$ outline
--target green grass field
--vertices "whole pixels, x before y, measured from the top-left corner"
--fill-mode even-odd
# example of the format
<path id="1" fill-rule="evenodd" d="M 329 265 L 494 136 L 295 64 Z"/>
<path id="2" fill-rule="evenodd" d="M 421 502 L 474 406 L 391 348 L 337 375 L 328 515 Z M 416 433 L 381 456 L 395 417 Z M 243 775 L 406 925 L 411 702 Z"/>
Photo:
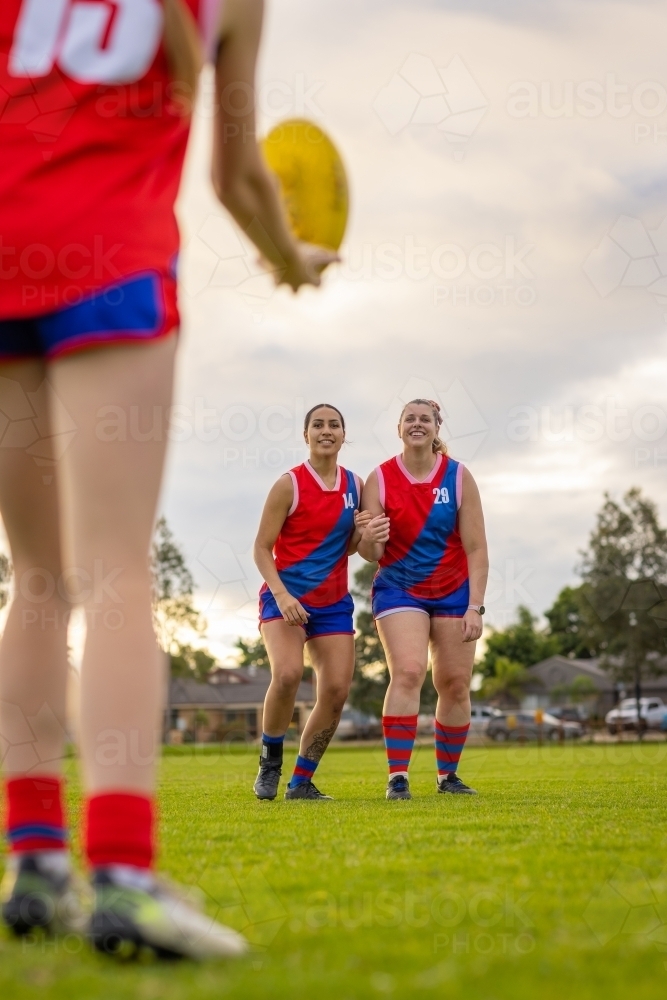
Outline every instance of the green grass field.
<path id="1" fill-rule="evenodd" d="M 435 796 L 432 748 L 418 748 L 412 770 L 413 802 L 384 801 L 384 755 L 382 749 L 331 749 L 319 769 L 317 784 L 337 797 L 334 803 L 257 803 L 250 788 L 256 768 L 256 750 L 168 753 L 162 768 L 162 868 L 177 881 L 198 883 L 208 896 L 208 911 L 245 932 L 256 947 L 250 957 L 233 963 L 119 966 L 92 955 L 78 939 L 17 941 L 0 936 L 0 995 L 10 998 L 193 1000 L 200 998 L 308 998 L 340 1000 L 381 996 L 532 1000 L 657 998 L 667 986 L 667 743 L 569 747 L 523 747 L 466 750 L 460 774 L 481 792 L 477 798 Z"/>

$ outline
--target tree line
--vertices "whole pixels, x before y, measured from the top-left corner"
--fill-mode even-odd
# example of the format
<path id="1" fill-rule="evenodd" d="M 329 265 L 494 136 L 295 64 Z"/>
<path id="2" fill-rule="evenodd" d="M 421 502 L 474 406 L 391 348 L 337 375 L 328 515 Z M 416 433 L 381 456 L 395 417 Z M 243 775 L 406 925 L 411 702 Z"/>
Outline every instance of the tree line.
<path id="1" fill-rule="evenodd" d="M 483 652 L 474 669 L 482 678 L 481 695 L 491 697 L 498 694 L 519 694 L 527 679 L 526 668 L 555 654 L 580 659 L 596 658 L 613 679 L 639 696 L 644 678 L 667 672 L 667 530 L 661 525 L 657 505 L 634 486 L 618 501 L 606 493 L 585 548 L 580 553 L 576 571 L 581 583 L 563 587 L 544 615 L 546 623 L 542 627 L 529 607 L 518 606 L 516 620 L 503 629 L 488 627 Z M 195 584 L 182 551 L 163 516 L 157 523 L 151 552 L 154 622 L 158 642 L 169 657 L 172 676 L 190 677 L 204 681 L 219 663 L 204 646 L 207 622 L 194 605 Z M 376 566 L 366 563 L 355 572 L 352 590 L 356 606 L 356 671 L 350 696 L 352 705 L 370 714 L 379 715 L 389 678 L 386 660 L 370 611 L 370 590 Z M 237 664 L 269 670 L 268 656 L 261 638 L 236 640 Z M 12 571 L 8 558 L 0 553 L 0 609 L 8 602 Z M 436 696 L 429 674 L 422 693 L 422 710 L 433 710 Z"/>
<path id="2" fill-rule="evenodd" d="M 596 658 L 600 666 L 618 683 L 640 696 L 643 679 L 667 672 L 667 530 L 661 525 L 656 504 L 635 487 L 626 492 L 619 502 L 606 493 L 586 546 L 580 553 L 576 571 L 581 583 L 563 587 L 544 615 L 546 623 L 540 627 L 537 616 L 526 606 L 518 606 L 516 620 L 503 629 L 488 627 L 483 652 L 474 669 L 482 677 L 480 696 L 510 695 L 518 699 L 528 678 L 527 668 L 554 655 L 580 659 Z M 379 717 L 389 677 L 385 655 L 370 610 L 370 589 L 377 566 L 366 563 L 355 572 L 352 592 L 356 607 L 356 670 L 349 701 L 363 711 Z M 261 637 L 250 642 L 238 641 L 241 664 L 269 665 Z M 421 705 L 424 712 L 434 711 L 437 696 L 429 672 L 422 693 Z M 564 694 L 573 698 L 594 693 L 595 689 L 588 677 L 576 680 Z"/>
<path id="3" fill-rule="evenodd" d="M 537 618 L 528 607 L 518 606 L 516 620 L 504 629 L 488 628 L 482 655 L 475 665 L 475 671 L 482 675 L 481 695 L 491 697 L 504 693 L 518 697 L 528 678 L 527 668 L 554 655 L 580 659 L 598 658 L 599 664 L 618 683 L 640 696 L 643 679 L 667 672 L 667 530 L 660 523 L 657 505 L 633 487 L 618 502 L 606 493 L 585 549 L 580 552 L 576 571 L 581 581 L 578 586 L 564 586 L 544 614 L 547 623 L 540 628 Z M 359 609 L 356 620 L 357 669 L 350 700 L 362 710 L 379 715 L 388 681 L 387 663 L 370 612 L 370 586 L 376 568 L 368 563 L 356 571 L 353 592 Z M 435 704 L 435 692 L 429 677 L 422 696 L 422 709 L 428 712 Z M 592 682 L 582 677 L 566 695 L 591 694 Z"/>

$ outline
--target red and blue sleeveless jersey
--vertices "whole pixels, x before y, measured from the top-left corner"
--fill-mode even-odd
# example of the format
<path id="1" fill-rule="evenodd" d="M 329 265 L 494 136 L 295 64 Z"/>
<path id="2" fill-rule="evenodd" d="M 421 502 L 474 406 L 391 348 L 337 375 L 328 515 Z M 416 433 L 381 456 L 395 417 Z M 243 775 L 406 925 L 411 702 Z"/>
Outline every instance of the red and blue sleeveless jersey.
<path id="1" fill-rule="evenodd" d="M 348 594 L 348 548 L 354 529 L 354 512 L 359 508 L 360 486 L 358 476 L 339 466 L 335 486 L 330 490 L 307 461 L 289 472 L 293 484 L 294 496 L 292 505 L 274 547 L 274 557 L 279 575 L 289 593 L 307 605 L 323 607 L 343 599 Z"/>
<path id="2" fill-rule="evenodd" d="M 189 130 L 191 97 L 170 76 L 163 43 L 164 15 L 163 0 L 1 0 L 0 11 L 0 318 L 38 316 L 70 306 L 128 276 L 148 272 L 173 275 L 180 240 L 174 210 Z M 199 27 L 204 48 L 210 57 L 220 22 L 221 0 L 185 0 Z M 175 302 L 166 305 L 175 314 Z"/>
<path id="3" fill-rule="evenodd" d="M 458 529 L 458 512 L 461 502 L 463 466 L 448 456 L 438 455 L 435 465 L 427 480 L 420 482 L 408 472 L 400 456 L 394 457 L 376 469 L 382 506 L 390 520 L 390 537 L 379 565 L 378 578 L 419 598 L 428 599 L 442 598 L 457 590 L 468 578 L 468 565 Z"/>

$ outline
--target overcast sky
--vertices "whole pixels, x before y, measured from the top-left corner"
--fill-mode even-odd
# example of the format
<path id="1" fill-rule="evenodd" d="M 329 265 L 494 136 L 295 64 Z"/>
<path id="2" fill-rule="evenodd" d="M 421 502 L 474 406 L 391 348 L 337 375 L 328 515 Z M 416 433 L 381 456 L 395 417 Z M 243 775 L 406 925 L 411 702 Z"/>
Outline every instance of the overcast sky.
<path id="1" fill-rule="evenodd" d="M 184 407 L 165 482 L 162 506 L 194 572 L 213 650 L 224 657 L 237 634 L 255 635 L 257 578 L 249 554 L 265 494 L 276 477 L 305 456 L 299 426 L 304 409 L 323 399 L 337 404 L 347 417 L 349 442 L 342 461 L 363 477 L 395 450 L 394 427 L 402 398 L 437 393 L 444 408 L 451 453 L 467 463 L 480 484 L 487 520 L 492 564 L 488 620 L 503 626 L 522 601 L 541 615 L 563 585 L 576 580 L 574 569 L 606 489 L 618 496 L 635 483 L 664 508 L 667 461 L 667 222 L 667 83 L 664 55 L 667 15 L 664 4 L 584 2 L 510 3 L 369 0 L 270 0 L 259 71 L 261 131 L 294 114 L 317 120 L 337 142 L 348 167 L 352 206 L 341 266 L 327 274 L 322 289 L 293 296 L 256 273 L 253 255 L 214 200 L 208 181 L 209 121 L 205 98 L 198 114 L 180 206 L 184 237 L 182 305 L 184 320 L 177 398 Z"/>

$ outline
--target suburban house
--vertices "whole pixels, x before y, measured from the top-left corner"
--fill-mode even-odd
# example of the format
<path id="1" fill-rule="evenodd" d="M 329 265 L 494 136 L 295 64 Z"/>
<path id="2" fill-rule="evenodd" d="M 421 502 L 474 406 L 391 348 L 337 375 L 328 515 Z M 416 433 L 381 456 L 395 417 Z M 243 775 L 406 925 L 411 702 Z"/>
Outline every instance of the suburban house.
<path id="1" fill-rule="evenodd" d="M 620 699 L 634 695 L 634 685 L 627 682 L 623 684 L 617 682 L 599 666 L 599 659 L 577 659 L 555 655 L 527 668 L 532 679 L 524 688 L 523 708 L 546 708 L 550 705 L 565 704 L 580 701 L 587 705 L 594 715 L 604 716 Z M 652 677 L 642 676 L 642 695 L 647 697 L 656 696 L 667 702 L 667 675 Z"/>
<path id="2" fill-rule="evenodd" d="M 208 682 L 202 683 L 193 678 L 170 678 L 165 716 L 165 729 L 167 742 L 173 743 L 192 742 L 247 741 L 260 735 L 262 705 L 270 682 L 270 671 L 251 666 L 246 668 L 218 669 L 211 673 Z M 295 710 L 290 727 L 296 734 L 300 734 L 315 703 L 315 690 L 310 681 L 303 681 L 298 688 Z"/>

